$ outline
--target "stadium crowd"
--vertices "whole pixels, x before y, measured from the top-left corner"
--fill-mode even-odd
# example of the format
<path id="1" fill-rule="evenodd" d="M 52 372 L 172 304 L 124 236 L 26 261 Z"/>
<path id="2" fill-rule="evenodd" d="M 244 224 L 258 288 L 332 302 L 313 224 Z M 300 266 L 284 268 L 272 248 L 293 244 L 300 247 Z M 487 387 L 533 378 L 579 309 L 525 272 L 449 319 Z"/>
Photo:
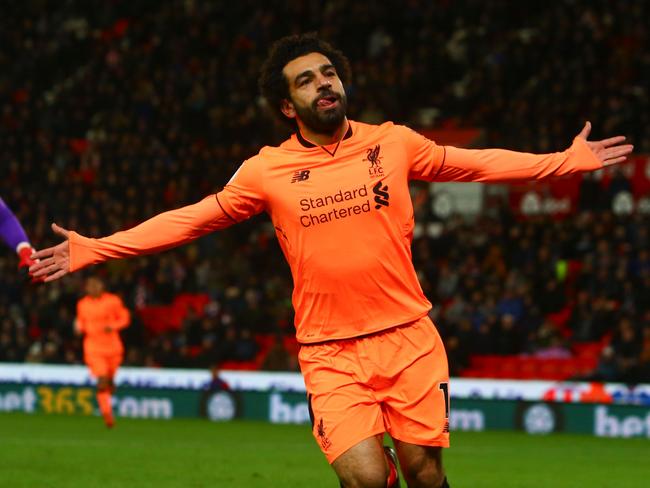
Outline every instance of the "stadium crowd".
<path id="1" fill-rule="evenodd" d="M 390 119 L 415 127 L 478 127 L 484 130 L 483 145 L 538 152 L 562 150 L 588 117 L 599 135 L 626 134 L 641 153 L 650 153 L 648 96 L 644 84 L 650 75 L 646 20 L 650 14 L 647 2 L 559 1 L 539 5 L 522 2 L 326 1 L 227 2 L 169 1 L 57 2 L 45 0 L 4 5 L 0 43 L 0 194 L 19 216 L 37 248 L 56 241 L 48 226 L 52 221 L 90 236 L 102 236 L 130 226 L 159 212 L 193 202 L 223 186 L 241 162 L 267 144 L 280 142 L 287 133 L 267 115 L 256 86 L 259 68 L 271 41 L 287 33 L 316 30 L 347 53 L 353 66 L 353 81 L 348 90 L 351 119 L 375 123 Z M 574 343 L 600 341 L 606 345 L 594 378 L 650 382 L 650 223 L 644 214 L 619 217 L 610 212 L 611 192 L 562 221 L 543 216 L 521 222 L 502 203 L 472 222 L 455 216 L 442 222 L 440 235 L 422 235 L 413 242 L 414 260 L 425 292 L 434 305 L 432 315 L 446 341 L 453 375 L 465 368 L 472 354 L 527 354 L 550 357 L 570 355 Z M 284 336 L 292 335 L 291 278 L 267 218 L 257 218 L 163 255 L 107 264 L 95 269 L 133 312 L 133 325 L 124 332 L 128 364 L 206 368 L 224 360 L 249 360 L 258 353 L 255 335 Z M 82 292 L 83 272 L 48 286 L 29 285 L 16 275 L 14 258 L 7 252 L 0 255 L 0 361 L 80 362 L 80 343 L 72 331 L 76 302 Z M 205 293 L 210 297 L 203 316 L 188 315 L 179 331 L 151 335 L 135 312 L 146 305 L 169 304 L 179 293 Z M 295 370 L 295 358 L 283 353 L 279 338 L 264 367 Z M 417 210 L 420 223 L 435 220 L 426 204 Z"/>

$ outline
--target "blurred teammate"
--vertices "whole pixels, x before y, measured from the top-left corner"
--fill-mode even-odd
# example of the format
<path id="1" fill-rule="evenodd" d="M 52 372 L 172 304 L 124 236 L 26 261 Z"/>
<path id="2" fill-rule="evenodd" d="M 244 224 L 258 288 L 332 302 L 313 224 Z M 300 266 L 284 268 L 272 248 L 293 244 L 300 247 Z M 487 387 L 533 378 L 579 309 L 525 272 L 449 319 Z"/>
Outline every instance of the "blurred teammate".
<path id="1" fill-rule="evenodd" d="M 449 382 L 447 360 L 442 341 L 427 315 L 432 306 L 423 293 L 412 264 L 410 247 L 414 223 L 408 183 L 412 178 L 428 181 L 499 181 L 526 180 L 598 169 L 625 160 L 633 146 L 622 144 L 623 136 L 588 143 L 589 122 L 565 152 L 537 155 L 495 149 L 469 150 L 440 146 L 409 129 L 389 122 L 376 126 L 347 120 L 347 101 L 343 83 L 350 80 L 349 63 L 343 54 L 311 35 L 284 37 L 273 46 L 261 72 L 260 87 L 272 110 L 294 127 L 295 133 L 278 147 L 264 147 L 257 155 L 244 162 L 222 191 L 193 205 L 159 215 L 133 228 L 101 239 L 90 239 L 53 224 L 53 230 L 67 241 L 34 254 L 42 261 L 30 269 L 33 274 L 51 281 L 84 267 L 110 259 L 151 253 L 177 246 L 265 211 L 271 216 L 281 248 L 291 268 L 295 286 L 293 296 L 300 365 L 308 392 L 314 437 L 345 487 L 399 487 L 394 453 L 383 448 L 382 439 L 386 431 L 393 437 L 403 474 L 409 487 L 448 487 L 441 460 L 441 448 L 449 446 Z"/>
<path id="2" fill-rule="evenodd" d="M 34 264 L 34 260 L 30 256 L 35 252 L 27 237 L 26 233 L 16 217 L 0 197 L 0 239 L 5 242 L 8 246 L 18 254 L 19 261 L 18 268 L 26 273 L 29 267 Z"/>
<path id="3" fill-rule="evenodd" d="M 117 295 L 106 292 L 102 280 L 96 277 L 89 277 L 86 283 L 86 295 L 78 301 L 75 327 L 77 332 L 84 335 L 84 360 L 93 375 L 97 380 L 97 401 L 106 426 L 110 428 L 114 425 L 111 401 L 111 395 L 115 388 L 113 380 L 117 370 L 123 359 L 124 349 L 118 332 L 130 324 L 130 314 Z"/>

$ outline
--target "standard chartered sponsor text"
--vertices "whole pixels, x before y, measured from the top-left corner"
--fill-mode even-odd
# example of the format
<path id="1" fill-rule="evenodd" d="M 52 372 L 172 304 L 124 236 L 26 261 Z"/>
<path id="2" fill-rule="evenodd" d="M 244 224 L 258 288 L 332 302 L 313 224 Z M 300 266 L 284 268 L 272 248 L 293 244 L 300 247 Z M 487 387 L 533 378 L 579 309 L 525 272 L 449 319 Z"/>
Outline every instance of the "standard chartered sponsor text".
<path id="1" fill-rule="evenodd" d="M 365 184 L 359 187 L 340 191 L 314 198 L 303 198 L 299 202 L 301 212 L 309 212 L 304 214 L 300 215 L 300 222 L 303 227 L 310 227 L 321 224 L 343 219 L 352 216 L 370 212 L 371 208 L 370 201 L 367 197 L 369 192 Z M 366 199 L 362 202 L 349 203 L 342 206 L 337 204 L 345 202 L 352 202 L 359 199 Z M 319 210 L 328 208 L 325 212 Z"/>

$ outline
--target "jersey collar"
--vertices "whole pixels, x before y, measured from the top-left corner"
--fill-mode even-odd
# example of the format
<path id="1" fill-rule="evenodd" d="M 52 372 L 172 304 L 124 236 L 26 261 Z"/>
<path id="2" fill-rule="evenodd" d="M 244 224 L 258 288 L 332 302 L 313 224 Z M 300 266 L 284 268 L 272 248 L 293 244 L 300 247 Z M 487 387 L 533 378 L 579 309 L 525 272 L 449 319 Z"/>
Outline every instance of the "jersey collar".
<path id="1" fill-rule="evenodd" d="M 310 142 L 303 137 L 299 130 L 296 131 L 296 137 L 298 141 L 303 147 L 307 148 L 311 148 L 320 147 L 323 151 L 327 152 L 330 156 L 334 156 L 340 145 L 343 140 L 349 139 L 352 135 L 352 124 L 348 119 L 348 128 L 343 138 L 338 141 L 331 151 L 328 146 L 318 146 Z"/>

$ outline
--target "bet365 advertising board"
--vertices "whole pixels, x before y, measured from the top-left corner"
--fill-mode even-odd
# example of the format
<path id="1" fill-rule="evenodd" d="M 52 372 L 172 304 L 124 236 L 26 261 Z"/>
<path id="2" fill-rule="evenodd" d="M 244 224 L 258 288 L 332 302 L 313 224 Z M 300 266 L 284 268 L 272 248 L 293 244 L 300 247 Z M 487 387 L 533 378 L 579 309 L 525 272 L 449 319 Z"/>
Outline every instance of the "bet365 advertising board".
<path id="1" fill-rule="evenodd" d="M 450 431 L 522 430 L 532 434 L 548 434 L 554 432 L 582 433 L 606 437 L 641 437 L 650 439 L 650 406 L 631 405 L 552 402 L 518 400 L 453 399 L 450 415 Z M 285 391 L 238 391 L 219 388 L 198 390 L 188 389 L 122 387 L 115 392 L 113 407 L 116 415 L 121 417 L 162 419 L 202 417 L 210 421 L 227 421 L 237 419 L 257 420 L 278 423 L 310 424 L 308 403 L 304 393 Z M 89 386 L 37 385 L 14 383 L 0 383 L 0 412 L 16 412 L 54 414 L 98 415 L 93 387 Z"/>

